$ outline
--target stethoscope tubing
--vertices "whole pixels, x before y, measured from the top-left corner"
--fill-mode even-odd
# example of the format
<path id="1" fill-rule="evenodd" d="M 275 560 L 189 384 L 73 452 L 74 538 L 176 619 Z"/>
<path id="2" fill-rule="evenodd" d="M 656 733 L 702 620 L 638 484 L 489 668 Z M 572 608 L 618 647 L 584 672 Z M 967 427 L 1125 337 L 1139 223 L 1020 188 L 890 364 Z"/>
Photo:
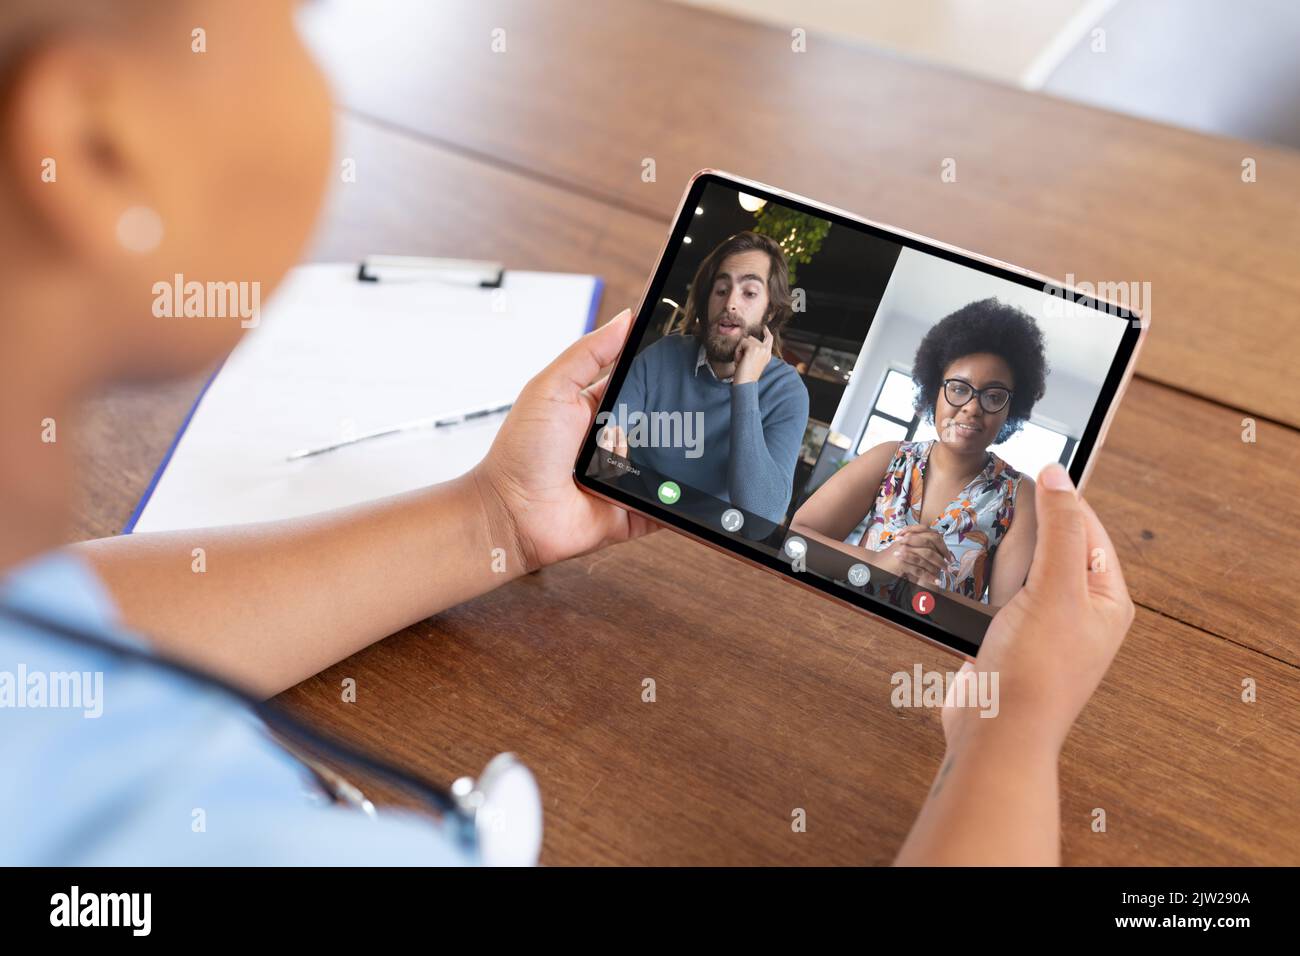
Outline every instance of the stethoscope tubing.
<path id="1" fill-rule="evenodd" d="M 473 821 L 449 791 L 405 769 L 360 748 L 324 734 L 236 685 L 169 656 L 111 641 L 85 628 L 77 627 L 0 602 L 0 616 L 37 631 L 114 655 L 120 659 L 159 669 L 230 697 L 253 711 L 268 728 L 327 757 L 366 771 L 398 785 L 419 796 L 433 807 L 439 815 L 459 824 L 457 838 L 473 844 Z"/>

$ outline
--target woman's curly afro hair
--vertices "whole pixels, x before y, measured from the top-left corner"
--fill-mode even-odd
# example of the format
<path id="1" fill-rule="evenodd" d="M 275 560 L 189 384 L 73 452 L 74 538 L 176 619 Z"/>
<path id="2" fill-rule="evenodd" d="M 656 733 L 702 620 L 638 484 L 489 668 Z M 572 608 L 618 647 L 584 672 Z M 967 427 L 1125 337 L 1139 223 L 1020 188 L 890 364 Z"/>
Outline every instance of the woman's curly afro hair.
<path id="1" fill-rule="evenodd" d="M 933 422 L 935 403 L 942 386 L 945 370 L 955 361 L 970 354 L 989 353 L 1002 357 L 1011 368 L 1014 379 L 1013 394 L 1008 407 L 1008 418 L 992 444 L 1004 442 L 1020 430 L 1038 400 L 1044 395 L 1048 370 L 1042 333 L 1034 319 L 1022 309 L 989 298 L 967 304 L 939 321 L 924 336 L 914 358 L 912 377 L 916 387 L 915 408 L 927 421 Z"/>

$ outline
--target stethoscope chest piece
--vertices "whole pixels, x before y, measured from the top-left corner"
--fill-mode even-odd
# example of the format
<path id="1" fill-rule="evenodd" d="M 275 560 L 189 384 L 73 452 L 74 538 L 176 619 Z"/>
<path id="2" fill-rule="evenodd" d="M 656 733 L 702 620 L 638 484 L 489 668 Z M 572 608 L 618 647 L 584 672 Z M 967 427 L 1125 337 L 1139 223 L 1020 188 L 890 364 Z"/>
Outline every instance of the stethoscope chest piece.
<path id="1" fill-rule="evenodd" d="M 542 839 L 542 807 L 540 791 L 532 772 L 511 753 L 500 753 L 489 762 L 477 780 L 466 777 L 459 778 L 451 785 L 451 794 L 462 816 L 471 822 L 479 856 L 483 864 L 491 866 L 533 866 L 538 862 Z"/>

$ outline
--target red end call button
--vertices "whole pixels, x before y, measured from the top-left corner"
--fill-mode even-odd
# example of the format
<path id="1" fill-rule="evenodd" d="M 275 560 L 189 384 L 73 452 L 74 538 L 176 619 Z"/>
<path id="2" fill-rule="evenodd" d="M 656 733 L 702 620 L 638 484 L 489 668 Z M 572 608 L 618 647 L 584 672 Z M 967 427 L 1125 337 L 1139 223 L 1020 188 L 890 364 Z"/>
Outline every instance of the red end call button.
<path id="1" fill-rule="evenodd" d="M 923 615 L 928 615 L 933 611 L 936 601 L 934 597 L 931 593 L 922 590 L 917 592 L 913 597 L 911 602 L 913 610 L 917 613 Z"/>

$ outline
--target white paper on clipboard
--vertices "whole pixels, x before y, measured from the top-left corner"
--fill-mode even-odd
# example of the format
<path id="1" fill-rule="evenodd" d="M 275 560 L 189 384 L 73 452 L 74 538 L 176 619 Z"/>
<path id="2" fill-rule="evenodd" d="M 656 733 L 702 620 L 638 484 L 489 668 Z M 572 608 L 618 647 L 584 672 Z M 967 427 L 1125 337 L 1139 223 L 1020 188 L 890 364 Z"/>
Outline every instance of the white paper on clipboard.
<path id="1" fill-rule="evenodd" d="M 328 444 L 405 421 L 512 401 L 527 381 L 593 324 L 602 284 L 595 276 L 507 271 L 498 290 L 453 281 L 359 282 L 355 264 L 301 266 L 289 275 L 260 318 L 205 389 L 125 531 L 151 531 L 231 525 L 298 516 L 435 484 L 463 474 L 485 455 L 504 415 L 448 428 L 414 431 L 372 440 L 299 461 L 285 460 L 293 450 Z"/>

